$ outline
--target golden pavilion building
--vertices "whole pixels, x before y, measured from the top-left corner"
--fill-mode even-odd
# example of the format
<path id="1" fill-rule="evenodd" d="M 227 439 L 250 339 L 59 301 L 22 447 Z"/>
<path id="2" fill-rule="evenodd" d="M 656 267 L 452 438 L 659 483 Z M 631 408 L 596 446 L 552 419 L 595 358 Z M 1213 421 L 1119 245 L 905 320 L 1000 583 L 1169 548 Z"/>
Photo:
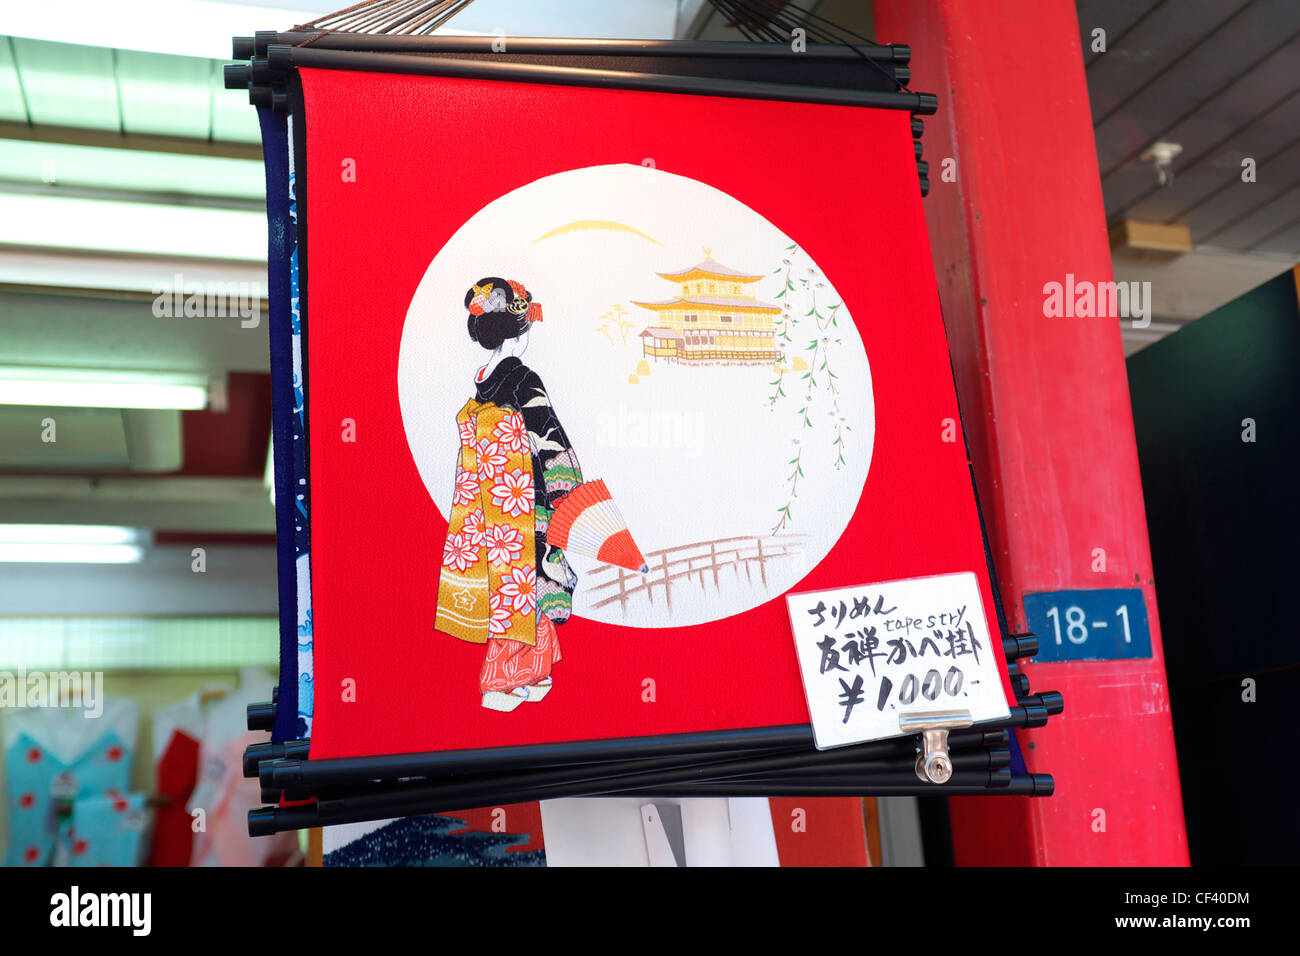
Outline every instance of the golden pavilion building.
<path id="1" fill-rule="evenodd" d="M 681 271 L 657 274 L 663 279 L 679 284 L 680 294 L 668 300 L 633 303 L 656 314 L 653 324 L 640 333 L 645 358 L 690 364 L 735 364 L 756 365 L 773 364 L 777 359 L 775 317 L 781 313 L 781 307 L 759 300 L 746 292 L 746 287 L 761 280 L 762 276 L 743 273 L 708 259 Z"/>

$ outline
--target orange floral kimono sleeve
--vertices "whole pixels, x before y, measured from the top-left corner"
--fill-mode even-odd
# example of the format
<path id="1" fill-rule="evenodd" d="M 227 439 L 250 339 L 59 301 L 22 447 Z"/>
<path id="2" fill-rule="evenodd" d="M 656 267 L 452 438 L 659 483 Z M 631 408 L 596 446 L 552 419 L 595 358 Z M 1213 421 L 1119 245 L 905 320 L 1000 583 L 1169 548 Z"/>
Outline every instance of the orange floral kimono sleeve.
<path id="1" fill-rule="evenodd" d="M 534 645 L 537 641 L 536 610 L 535 502 L 534 473 L 528 434 L 521 415 L 513 409 L 471 399 L 456 417 L 460 438 L 452 506 L 439 580 L 435 629 L 465 641 L 483 644 L 494 638 Z"/>

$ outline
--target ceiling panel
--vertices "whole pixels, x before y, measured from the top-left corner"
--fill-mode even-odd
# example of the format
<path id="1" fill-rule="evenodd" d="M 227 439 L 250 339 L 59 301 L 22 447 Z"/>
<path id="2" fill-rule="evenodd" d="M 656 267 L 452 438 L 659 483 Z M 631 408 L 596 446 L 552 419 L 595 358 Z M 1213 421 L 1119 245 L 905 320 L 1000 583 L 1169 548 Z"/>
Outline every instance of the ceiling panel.
<path id="1" fill-rule="evenodd" d="M 118 409 L 12 406 L 0 406 L 0 470 L 17 470 L 36 469 L 46 471 L 125 469 L 129 463 L 121 413 Z M 45 426 L 41 423 L 50 418 L 55 419 L 56 441 L 44 440 Z"/>
<path id="2" fill-rule="evenodd" d="M 1291 256 L 1300 258 L 1300 217 L 1285 228 L 1268 238 L 1261 246 L 1266 246 L 1270 249 L 1277 251 L 1284 251 Z"/>
<path id="3" fill-rule="evenodd" d="M 114 52 L 108 49 L 17 38 L 11 38 L 12 46 L 32 123 L 120 131 L 121 125 L 117 86 L 114 76 Z"/>
<path id="4" fill-rule="evenodd" d="M 196 58 L 132 51 L 115 51 L 124 132 L 130 133 L 186 136 L 208 138 L 211 126 L 210 61 Z"/>
<path id="5" fill-rule="evenodd" d="M 1121 213 L 1126 217 L 1167 222 L 1178 221 L 1198 204 L 1234 181 L 1240 182 L 1243 158 L 1255 159 L 1257 177 L 1267 176 L 1276 179 L 1293 154 L 1300 129 L 1300 90 L 1296 90 L 1260 115 L 1251 116 L 1247 123 L 1204 149 L 1193 122 L 1169 134 L 1169 139 L 1184 145 L 1186 152 L 1175 161 L 1175 179 L 1161 188 L 1150 163 L 1132 160 L 1103 179 L 1108 217 L 1117 218 Z M 1264 98 L 1262 88 L 1254 93 L 1261 102 Z M 1297 48 L 1293 42 L 1287 50 Z"/>
<path id="6" fill-rule="evenodd" d="M 1094 122 L 1099 123 L 1183 58 L 1188 51 L 1222 26 L 1248 5 L 1248 0 L 1215 0 L 1209 3 L 1165 0 L 1120 36 L 1111 38 L 1105 54 L 1095 57 L 1088 66 L 1088 78 Z"/>
<path id="7" fill-rule="evenodd" d="M 1103 175 L 1131 159 L 1164 134 L 1253 67 L 1287 45 L 1300 31 L 1299 10 L 1294 0 L 1254 0 L 1225 21 L 1218 29 L 1193 42 L 1176 61 L 1115 107 L 1110 115 L 1096 123 L 1096 135 L 1100 169 Z M 1208 8 L 1220 11 L 1218 3 L 1179 4 L 1180 19 L 1199 22 L 1193 11 Z M 1096 69 L 1103 68 L 1099 60 Z"/>
<path id="8" fill-rule="evenodd" d="M 1229 249 L 1255 249 L 1266 250 L 1270 248 L 1269 239 L 1277 235 L 1300 218 L 1300 184 L 1294 184 L 1288 189 L 1278 191 L 1272 200 L 1249 209 L 1248 213 L 1228 221 L 1205 237 L 1207 243 Z"/>
<path id="9" fill-rule="evenodd" d="M 1234 248 L 1223 244 L 1223 231 L 1276 203 L 1297 184 L 1296 179 L 1277 176 L 1265 172 L 1256 183 L 1243 183 L 1237 176 L 1183 215 L 1180 220 L 1188 225 L 1197 242 L 1224 248 Z"/>
<path id="10" fill-rule="evenodd" d="M 1300 4 L 1293 0 L 1164 0 L 1157 2 L 1118 3 L 1113 0 L 1078 0 L 1080 35 L 1087 44 L 1093 24 L 1108 29 L 1108 48 L 1105 54 L 1085 54 L 1106 213 L 1110 222 L 1128 219 L 1188 225 L 1194 247 L 1247 252 L 1285 259 L 1296 254 L 1295 222 L 1300 186 Z M 1172 160 L 1170 181 L 1160 185 L 1153 164 L 1139 157 L 1159 140 L 1179 145 L 1182 151 Z M 1242 182 L 1243 159 L 1255 160 L 1255 182 Z"/>
<path id="11" fill-rule="evenodd" d="M 0 120 L 20 122 L 28 122 L 27 112 L 13 55 L 12 41 L 7 36 L 0 39 Z"/>
<path id="12" fill-rule="evenodd" d="M 1107 49 L 1118 43 L 1139 21 L 1160 4 L 1161 0 L 1080 0 L 1077 5 L 1082 47 L 1086 64 L 1105 54 L 1092 52 L 1092 31 L 1097 28 L 1105 30 Z"/>
<path id="13" fill-rule="evenodd" d="M 0 314 L 4 314 L 4 362 L 15 365 L 49 365 L 109 369 L 161 370 L 221 374 L 238 371 L 265 372 L 269 367 L 268 342 L 265 314 L 260 315 L 257 326 L 244 327 L 239 318 L 159 318 L 153 314 L 151 301 L 114 301 L 100 298 L 14 293 L 0 290 Z"/>
<path id="14" fill-rule="evenodd" d="M 76 45 L 12 37 L 0 37 L 0 122 L 15 122 L 126 133 L 139 136 L 156 135 L 248 143 L 260 142 L 256 111 L 249 105 L 247 92 L 224 90 L 222 60 Z"/>

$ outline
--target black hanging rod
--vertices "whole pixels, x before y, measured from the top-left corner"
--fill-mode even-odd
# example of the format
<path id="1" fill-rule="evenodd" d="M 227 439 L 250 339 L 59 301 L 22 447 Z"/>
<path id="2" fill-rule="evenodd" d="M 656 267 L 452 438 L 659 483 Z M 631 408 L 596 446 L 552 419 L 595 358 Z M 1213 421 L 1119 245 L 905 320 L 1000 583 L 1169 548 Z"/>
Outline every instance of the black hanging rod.
<path id="1" fill-rule="evenodd" d="M 763 82 L 715 77 L 684 76 L 482 60 L 468 60 L 404 54 L 360 52 L 271 44 L 267 48 L 267 63 L 273 73 L 284 74 L 295 68 L 315 68 L 514 81 L 547 84 L 803 102 L 903 110 L 922 115 L 936 113 L 938 100 L 932 93 L 892 92 Z M 248 67 L 230 64 L 227 68 L 227 86 L 234 86 Z"/>
<path id="2" fill-rule="evenodd" d="M 465 750 L 313 759 L 284 758 L 259 761 L 262 787 L 278 790 L 316 790 L 368 780 L 389 780 L 401 777 L 436 777 L 446 773 L 483 772 L 522 768 L 531 765 L 559 765 L 604 760 L 677 756 L 688 758 L 705 751 L 814 747 L 813 734 L 809 725 L 780 726 L 614 739 L 604 739 Z M 1009 718 L 977 722 L 972 729 L 977 731 L 1041 727 L 1063 710 L 1063 701 L 1057 691 L 1029 697 L 1009 708 Z M 882 750 L 895 746 L 894 740 L 914 740 L 907 736 L 880 742 Z"/>
<path id="3" fill-rule="evenodd" d="M 528 55 L 631 56 L 660 56 L 716 58 L 796 58 L 862 60 L 903 65 L 910 62 L 911 50 L 905 43 L 854 47 L 814 43 L 797 53 L 789 45 L 723 41 L 546 38 L 479 36 L 425 36 L 366 34 L 319 31 L 261 32 L 252 37 L 233 37 L 232 57 L 241 61 L 264 55 L 271 43 L 345 51 L 386 53 L 494 53 L 504 38 L 508 53 Z"/>
<path id="4" fill-rule="evenodd" d="M 814 782 L 810 784 L 771 781 L 747 783 L 727 782 L 700 784 L 679 784 L 663 789 L 612 791 L 592 796 L 743 796 L 1050 796 L 1054 790 L 1054 780 L 1048 773 L 1016 774 L 1003 768 L 974 774 L 974 785 L 951 784 L 935 785 L 908 778 L 906 772 L 897 777 L 867 778 L 852 782 Z M 377 808 L 353 809 L 343 800 L 331 815 L 325 815 L 318 804 L 253 808 L 248 815 L 249 836 L 262 836 L 288 830 L 388 818 L 413 813 L 412 808 L 401 803 Z M 453 811 L 460 807 L 426 807 L 417 809 L 420 813 Z M 529 799 L 543 799 L 546 793 L 529 794 Z"/>
<path id="5" fill-rule="evenodd" d="M 830 782 L 850 776 L 863 784 L 879 784 L 937 786 L 917 779 L 914 754 L 903 754 L 892 760 L 836 769 L 796 766 L 769 774 L 762 769 L 762 764 L 787 765 L 798 757 L 760 758 L 735 762 L 731 765 L 743 773 L 745 765 L 755 768 L 747 777 L 708 767 L 690 766 L 605 777 L 563 776 L 559 774 L 538 774 L 501 781 L 494 778 L 432 783 L 417 782 L 375 786 L 360 790 L 351 788 L 326 796 L 316 794 L 316 803 L 322 818 L 359 810 L 387 813 L 398 807 L 414 812 L 488 806 L 563 796 L 592 796 L 650 789 L 665 793 L 679 786 L 702 784 L 720 785 L 762 783 L 768 786 Z M 955 781 L 976 781 L 991 770 L 1003 770 L 1009 762 L 1009 750 L 996 755 L 989 751 L 971 751 L 952 754 Z"/>

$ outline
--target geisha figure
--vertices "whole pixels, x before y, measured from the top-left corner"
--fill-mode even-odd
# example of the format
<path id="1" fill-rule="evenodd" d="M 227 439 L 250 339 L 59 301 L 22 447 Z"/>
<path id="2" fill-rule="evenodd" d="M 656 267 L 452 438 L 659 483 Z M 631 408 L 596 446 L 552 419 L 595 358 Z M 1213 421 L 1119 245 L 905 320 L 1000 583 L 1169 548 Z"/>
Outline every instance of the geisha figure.
<path id="1" fill-rule="evenodd" d="M 561 550 L 547 542 L 547 529 L 556 501 L 582 483 L 580 467 L 539 376 L 521 361 L 533 324 L 542 320 L 541 306 L 519 282 L 486 276 L 465 293 L 469 337 L 492 354 L 475 376 L 475 393 L 456 416 L 460 439 L 452 506 L 439 582 L 435 629 L 462 640 L 487 646 L 479 681 L 483 708 L 509 713 L 522 703 L 541 701 L 551 689 L 553 665 L 562 659 L 556 627 L 569 619 L 576 578 Z"/>

